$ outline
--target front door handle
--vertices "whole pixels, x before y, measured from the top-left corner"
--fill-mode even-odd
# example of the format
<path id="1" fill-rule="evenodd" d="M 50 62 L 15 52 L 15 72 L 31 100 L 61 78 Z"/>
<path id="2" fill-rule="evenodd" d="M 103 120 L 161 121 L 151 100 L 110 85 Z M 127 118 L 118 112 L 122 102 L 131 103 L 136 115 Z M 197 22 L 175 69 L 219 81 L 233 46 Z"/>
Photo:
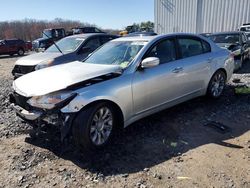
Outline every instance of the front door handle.
<path id="1" fill-rule="evenodd" d="M 182 67 L 177 67 L 171 71 L 174 73 L 178 73 L 184 70 L 183 69 Z"/>

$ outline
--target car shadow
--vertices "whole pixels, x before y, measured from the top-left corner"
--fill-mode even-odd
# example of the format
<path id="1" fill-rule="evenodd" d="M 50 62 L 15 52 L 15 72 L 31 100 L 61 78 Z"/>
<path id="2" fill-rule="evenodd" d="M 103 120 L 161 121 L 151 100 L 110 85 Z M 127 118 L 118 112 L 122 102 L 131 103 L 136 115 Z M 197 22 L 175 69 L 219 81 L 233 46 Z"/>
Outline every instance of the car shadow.
<path id="1" fill-rule="evenodd" d="M 212 143 L 225 147 L 229 147 L 235 149 L 242 149 L 242 146 L 231 144 L 226 140 L 240 136 L 249 131 L 250 119 L 245 118 L 244 109 L 246 113 L 250 113 L 249 108 L 239 107 L 240 109 L 234 111 L 235 107 L 241 104 L 249 104 L 250 98 L 248 95 L 238 96 L 234 95 L 233 88 L 228 87 L 222 97 L 216 100 L 211 100 L 204 97 L 198 98 L 176 106 L 141 120 L 128 127 L 113 140 L 112 144 L 107 146 L 105 150 L 94 153 L 80 153 L 71 142 L 68 146 L 61 144 L 59 131 L 52 127 L 42 133 L 34 139 L 29 137 L 26 138 L 26 142 L 39 147 L 48 149 L 56 155 L 61 158 L 72 161 L 75 165 L 94 173 L 101 173 L 105 176 L 138 172 L 164 162 L 172 158 L 179 157 L 183 154 L 191 150 L 200 146 Z M 231 131 L 227 132 L 219 132 L 212 128 L 204 125 L 213 120 L 217 121 L 229 127 Z M 246 122 L 242 122 L 243 118 Z"/>

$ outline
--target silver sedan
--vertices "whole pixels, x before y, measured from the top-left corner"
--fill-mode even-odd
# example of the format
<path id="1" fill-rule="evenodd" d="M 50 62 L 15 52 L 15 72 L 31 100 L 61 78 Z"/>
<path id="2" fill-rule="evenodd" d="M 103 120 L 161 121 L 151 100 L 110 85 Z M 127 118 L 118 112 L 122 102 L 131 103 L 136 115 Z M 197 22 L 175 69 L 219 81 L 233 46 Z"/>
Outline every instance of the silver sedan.
<path id="1" fill-rule="evenodd" d="M 97 50 L 83 62 L 78 61 L 41 70 L 28 74 L 14 81 L 13 86 L 15 91 L 11 97 L 14 108 L 19 116 L 26 120 L 32 121 L 39 125 L 44 121 L 56 124 L 61 126 L 62 139 L 72 134 L 77 144 L 84 149 L 96 150 L 107 144 L 118 128 L 125 127 L 146 116 L 199 96 L 207 95 L 212 98 L 217 98 L 221 96 L 226 83 L 232 75 L 234 68 L 234 60 L 229 51 L 220 48 L 208 39 L 197 35 L 181 33 L 157 36 L 133 37 L 126 37 L 113 40 Z"/>

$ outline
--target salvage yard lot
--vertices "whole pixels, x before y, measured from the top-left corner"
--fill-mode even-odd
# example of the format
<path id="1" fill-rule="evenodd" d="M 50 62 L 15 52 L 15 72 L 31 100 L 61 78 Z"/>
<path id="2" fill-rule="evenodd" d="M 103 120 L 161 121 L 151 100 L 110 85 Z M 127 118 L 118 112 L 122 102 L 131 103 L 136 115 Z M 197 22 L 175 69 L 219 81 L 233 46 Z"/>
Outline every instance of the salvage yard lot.
<path id="1" fill-rule="evenodd" d="M 79 153 L 72 143 L 68 146 L 62 146 L 59 133 L 54 127 L 43 130 L 36 138 L 30 138 L 29 133 L 31 128 L 15 116 L 9 105 L 8 96 L 11 90 L 12 77 L 11 72 L 17 57 L 0 56 L 0 63 L 0 173 L 0 187 L 82 187 L 191 187 L 250 187 L 250 95 L 234 95 L 234 87 L 241 85 L 250 85 L 250 61 L 244 65 L 241 72 L 234 75 L 221 98 L 217 100 L 211 100 L 204 97 L 192 100 L 139 121 L 124 130 L 119 137 L 114 139 L 114 144 L 103 151 L 91 156 Z M 214 128 L 205 125 L 212 121 L 217 121 L 229 128 L 228 132 L 222 132 Z M 239 83 L 234 83 L 232 80 L 237 78 L 241 79 Z"/>

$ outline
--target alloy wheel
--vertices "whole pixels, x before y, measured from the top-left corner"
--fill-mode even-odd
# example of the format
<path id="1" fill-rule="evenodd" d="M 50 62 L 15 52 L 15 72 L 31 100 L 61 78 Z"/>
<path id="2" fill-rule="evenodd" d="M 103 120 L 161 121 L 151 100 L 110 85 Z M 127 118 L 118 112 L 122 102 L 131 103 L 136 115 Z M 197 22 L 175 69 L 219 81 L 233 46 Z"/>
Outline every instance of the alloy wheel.
<path id="1" fill-rule="evenodd" d="M 225 75 L 224 77 L 223 73 L 219 72 L 214 76 L 212 83 L 211 92 L 214 97 L 219 97 L 223 91 L 223 90 L 225 86 Z"/>
<path id="2" fill-rule="evenodd" d="M 111 134 L 113 127 L 113 117 L 112 113 L 110 109 L 106 107 L 103 107 L 96 111 L 96 112 L 93 117 L 90 129 L 90 136 L 91 140 L 95 145 L 99 146 L 105 143 L 109 138 Z"/>

